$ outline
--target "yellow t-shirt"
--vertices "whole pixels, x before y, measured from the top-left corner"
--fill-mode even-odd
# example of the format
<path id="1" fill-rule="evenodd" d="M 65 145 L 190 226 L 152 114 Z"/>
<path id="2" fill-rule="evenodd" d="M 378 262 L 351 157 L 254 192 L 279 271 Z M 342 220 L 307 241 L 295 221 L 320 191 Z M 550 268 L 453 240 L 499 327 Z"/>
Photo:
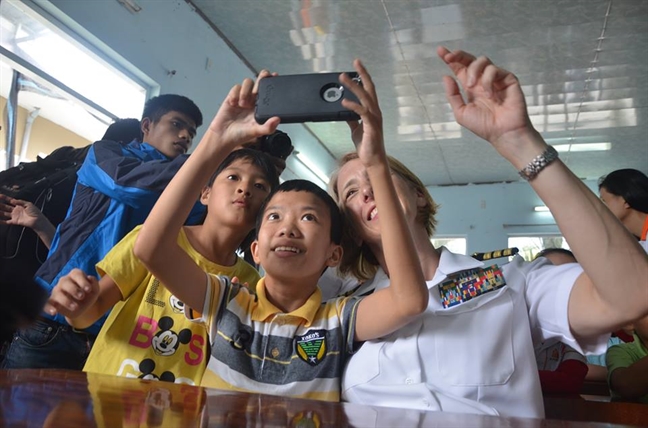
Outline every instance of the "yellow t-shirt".
<path id="1" fill-rule="evenodd" d="M 141 227 L 138 226 L 113 248 L 97 266 L 100 275 L 109 275 L 120 290 L 124 300 L 115 305 L 100 332 L 84 367 L 84 371 L 147 379 L 155 379 L 195 385 L 199 384 L 205 370 L 209 347 L 208 333 L 202 324 L 188 320 L 184 314 L 184 304 L 169 292 L 156 278 L 152 276 L 133 254 L 135 241 Z M 258 272 L 241 258 L 231 267 L 220 266 L 208 260 L 191 247 L 183 229 L 178 237 L 178 243 L 197 264 L 208 273 L 238 277 L 242 283 L 255 284 L 259 278 Z"/>

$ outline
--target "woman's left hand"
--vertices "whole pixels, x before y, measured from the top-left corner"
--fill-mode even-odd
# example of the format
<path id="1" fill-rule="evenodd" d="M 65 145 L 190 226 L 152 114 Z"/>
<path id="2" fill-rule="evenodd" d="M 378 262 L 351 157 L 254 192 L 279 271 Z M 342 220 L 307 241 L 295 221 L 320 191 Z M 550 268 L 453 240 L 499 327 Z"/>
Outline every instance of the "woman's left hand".
<path id="1" fill-rule="evenodd" d="M 359 157 L 365 166 L 373 165 L 385 155 L 384 141 L 382 123 L 382 114 L 379 105 L 375 87 L 370 75 L 362 64 L 357 58 L 354 62 L 354 67 L 360 76 L 361 84 L 356 83 L 344 72 L 340 77 L 340 82 L 356 96 L 360 102 L 359 104 L 347 99 L 342 99 L 342 105 L 360 116 L 361 122 L 355 121 L 348 121 L 354 143 Z"/>

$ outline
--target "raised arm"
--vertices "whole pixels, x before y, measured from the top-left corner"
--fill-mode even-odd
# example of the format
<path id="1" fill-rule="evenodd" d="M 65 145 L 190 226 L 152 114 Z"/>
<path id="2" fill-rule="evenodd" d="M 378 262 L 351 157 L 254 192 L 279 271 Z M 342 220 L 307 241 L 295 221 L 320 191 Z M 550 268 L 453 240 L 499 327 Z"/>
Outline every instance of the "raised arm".
<path id="1" fill-rule="evenodd" d="M 571 329 L 576 336 L 590 336 L 610 332 L 648 313 L 648 257 L 627 230 L 601 202 L 558 158 L 540 171 L 529 183 L 551 211 L 561 231 L 585 272 L 577 279 L 569 299 L 568 316 Z M 492 64 L 487 57 L 477 58 L 463 51 L 451 52 L 441 46 L 437 51 L 440 58 L 447 64 L 463 87 L 467 102 L 462 97 L 457 82 L 449 76 L 443 77 L 446 95 L 458 123 L 491 143 L 496 150 L 518 170 L 522 170 L 535 158 L 547 150 L 548 146 L 538 132 L 533 128 L 528 115 L 524 97 L 517 79 L 513 74 Z"/>
<path id="2" fill-rule="evenodd" d="M 30 202 L 13 198 L 0 194 L 0 224 L 20 226 L 28 227 L 34 231 L 49 250 L 56 230 L 56 228 L 42 212 L 40 209 Z"/>
<path id="3" fill-rule="evenodd" d="M 384 145 L 381 113 L 375 88 L 370 76 L 360 62 L 356 60 L 354 65 L 362 80 L 362 86 L 355 83 L 344 73 L 339 80 L 354 92 L 361 104 L 351 102 L 344 100 L 343 105 L 361 116 L 362 124 L 350 122 L 351 128 L 358 155 L 367 172 L 374 194 L 377 210 L 380 216 L 382 245 L 386 263 L 389 269 L 390 286 L 363 299 L 358 306 L 355 335 L 356 342 L 374 339 L 390 333 L 405 325 L 415 317 L 424 311 L 427 306 L 429 294 L 409 229 L 393 183 Z"/>
<path id="4" fill-rule="evenodd" d="M 190 307 L 199 310 L 203 309 L 207 283 L 205 274 L 177 243 L 177 236 L 193 204 L 194 200 L 217 167 L 232 150 L 243 143 L 273 132 L 279 123 L 279 118 L 272 118 L 262 125 L 257 124 L 254 118 L 255 93 L 253 80 L 247 79 L 241 84 L 233 87 L 214 118 L 199 145 L 168 185 L 146 220 L 137 239 L 134 249 L 134 253 L 156 278 L 160 280 L 172 293 Z"/>

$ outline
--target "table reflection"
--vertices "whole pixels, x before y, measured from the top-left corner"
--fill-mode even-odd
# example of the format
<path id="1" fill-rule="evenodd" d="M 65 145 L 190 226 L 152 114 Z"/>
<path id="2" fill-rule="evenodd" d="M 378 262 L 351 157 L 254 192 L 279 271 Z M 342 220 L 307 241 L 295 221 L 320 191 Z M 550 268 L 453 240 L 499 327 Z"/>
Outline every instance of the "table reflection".
<path id="1" fill-rule="evenodd" d="M 164 382 L 133 379 L 63 370 L 0 370 L 0 426 L 77 427 L 280 427 L 318 428 L 323 427 L 449 427 L 564 427 L 569 428 L 592 427 L 612 427 L 608 424 L 537 419 L 509 418 L 489 416 L 446 413 L 356 405 L 348 403 L 337 403 L 217 390 Z"/>

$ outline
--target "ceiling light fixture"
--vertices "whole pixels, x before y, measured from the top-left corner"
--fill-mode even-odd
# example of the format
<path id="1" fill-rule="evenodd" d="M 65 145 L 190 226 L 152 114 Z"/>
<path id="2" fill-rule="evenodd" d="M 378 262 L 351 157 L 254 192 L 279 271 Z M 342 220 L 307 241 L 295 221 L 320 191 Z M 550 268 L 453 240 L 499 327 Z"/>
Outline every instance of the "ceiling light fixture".
<path id="1" fill-rule="evenodd" d="M 134 14 L 140 12 L 143 8 L 140 6 L 132 0 L 116 0 L 125 7 L 130 12 Z"/>
<path id="2" fill-rule="evenodd" d="M 611 142 L 605 142 L 603 143 L 591 143 L 569 144 L 559 144 L 552 146 L 559 152 L 575 152 L 598 151 L 604 151 L 611 150 Z"/>
<path id="3" fill-rule="evenodd" d="M 321 180 L 326 184 L 330 183 L 329 182 L 329 177 L 325 174 L 307 157 L 301 153 L 297 151 L 294 152 L 299 161 L 308 169 Z"/>
<path id="4" fill-rule="evenodd" d="M 534 211 L 537 212 L 548 212 L 550 211 L 548 207 L 544 205 L 540 205 L 542 206 L 534 206 Z"/>

